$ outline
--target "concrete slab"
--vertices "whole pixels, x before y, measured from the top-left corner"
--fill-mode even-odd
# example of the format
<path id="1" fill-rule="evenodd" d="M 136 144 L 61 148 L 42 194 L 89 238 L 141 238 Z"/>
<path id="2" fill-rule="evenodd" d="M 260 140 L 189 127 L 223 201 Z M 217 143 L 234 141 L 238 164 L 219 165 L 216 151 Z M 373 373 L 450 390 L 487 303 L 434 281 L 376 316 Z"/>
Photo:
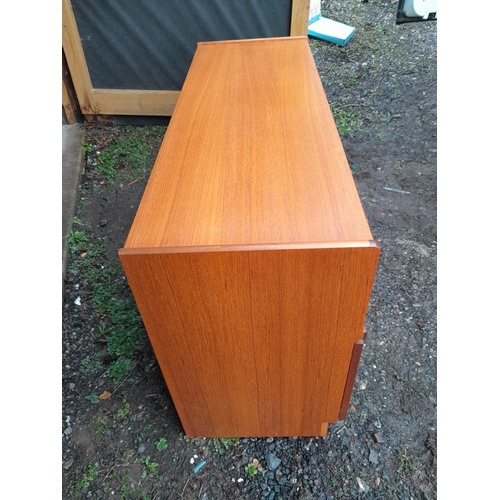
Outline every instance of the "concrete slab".
<path id="1" fill-rule="evenodd" d="M 64 283 L 68 262 L 68 251 L 67 237 L 72 227 L 72 220 L 74 216 L 83 166 L 84 158 L 82 145 L 84 136 L 84 132 L 80 125 L 63 125 L 62 128 L 62 278 Z"/>

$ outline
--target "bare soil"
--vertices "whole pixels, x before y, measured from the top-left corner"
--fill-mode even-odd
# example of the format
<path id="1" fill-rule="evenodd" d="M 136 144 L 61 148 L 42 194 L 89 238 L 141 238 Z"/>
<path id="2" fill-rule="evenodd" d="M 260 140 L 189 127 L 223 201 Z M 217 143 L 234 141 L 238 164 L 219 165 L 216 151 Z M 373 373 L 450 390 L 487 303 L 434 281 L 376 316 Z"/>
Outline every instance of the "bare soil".
<path id="1" fill-rule="evenodd" d="M 72 254 L 65 284 L 62 337 L 62 460 L 63 498 L 224 499 L 436 499 L 436 397 L 436 178 L 437 174 L 436 43 L 437 22 L 395 26 L 397 2 L 325 1 L 322 5 L 322 15 L 357 28 L 353 38 L 343 47 L 310 38 L 310 44 L 374 238 L 381 244 L 381 256 L 366 322 L 367 336 L 346 421 L 331 424 L 326 438 L 246 439 L 242 436 L 237 442 L 186 438 L 145 332 L 131 360 L 131 370 L 116 384 L 106 371 L 112 361 L 102 329 L 108 319 L 96 311 L 91 299 L 96 287 L 73 265 L 89 251 L 89 243 L 104 243 L 108 252 L 101 266 L 119 266 L 117 252 L 125 241 L 166 128 L 161 126 L 150 127 L 85 125 L 85 140 L 88 145 L 76 216 L 88 245 Z M 106 180 L 96 167 L 99 158 L 116 139 L 133 137 L 147 144 L 150 161 L 138 169 L 122 161 L 114 181 Z M 244 468 L 257 459 L 261 470 L 252 476 Z M 121 275 L 120 299 L 130 296 L 125 279 Z M 282 461 L 274 471 L 266 458 L 271 453 Z M 99 359 L 93 371 L 84 359 Z M 106 399 L 94 400 L 107 390 L 112 395 Z M 204 461 L 197 473 L 192 469 Z"/>

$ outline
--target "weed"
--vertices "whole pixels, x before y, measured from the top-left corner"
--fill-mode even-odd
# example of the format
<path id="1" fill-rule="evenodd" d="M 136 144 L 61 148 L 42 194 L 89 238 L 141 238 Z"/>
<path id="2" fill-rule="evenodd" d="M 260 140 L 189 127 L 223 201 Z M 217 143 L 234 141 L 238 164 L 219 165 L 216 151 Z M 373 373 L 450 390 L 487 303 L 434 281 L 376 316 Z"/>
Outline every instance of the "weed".
<path id="1" fill-rule="evenodd" d="M 401 95 L 401 91 L 397 89 L 395 89 L 391 94 L 390 98 L 393 100 L 397 99 Z"/>
<path id="2" fill-rule="evenodd" d="M 318 39 L 312 38 L 310 38 L 310 47 L 313 52 L 318 49 L 321 45 L 321 43 Z"/>
<path id="3" fill-rule="evenodd" d="M 84 141 L 82 144 L 83 152 L 86 153 L 91 153 L 93 150 L 91 146 L 86 142 Z"/>
<path id="4" fill-rule="evenodd" d="M 235 444 L 239 441 L 238 440 L 237 438 L 213 438 L 212 441 L 214 445 L 215 450 L 221 455 L 224 451 L 223 447 L 227 450 L 230 446 Z"/>
<path id="5" fill-rule="evenodd" d="M 398 469 L 398 472 L 408 473 L 414 470 L 413 459 L 413 458 L 408 455 L 406 449 L 405 449 L 403 454 L 399 449 L 396 453 L 396 459 L 399 461 L 400 465 Z"/>
<path id="6" fill-rule="evenodd" d="M 87 238 L 84 232 L 76 230 L 71 230 L 67 237 L 68 246 L 71 253 L 76 253 L 83 250 L 86 246 L 88 242 Z"/>
<path id="7" fill-rule="evenodd" d="M 72 218 L 72 224 L 75 225 L 84 226 L 82 227 L 90 228 L 90 224 L 88 222 L 84 223 L 77 217 L 76 216 Z"/>
<path id="8" fill-rule="evenodd" d="M 337 483 L 337 480 L 334 478 L 330 478 L 330 481 L 333 487 L 335 487 Z"/>
<path id="9" fill-rule="evenodd" d="M 130 473 L 126 473 L 120 480 L 121 484 L 120 495 L 121 500 L 126 500 L 139 499 L 146 500 L 147 496 L 143 496 L 143 488 L 139 483 L 138 487 L 138 491 L 134 491 L 134 488 L 132 482 L 132 478 Z"/>
<path id="10" fill-rule="evenodd" d="M 247 474 L 251 477 L 255 476 L 258 472 L 258 470 L 256 466 L 252 463 L 247 464 L 244 469 Z"/>
<path id="11" fill-rule="evenodd" d="M 75 486 L 78 491 L 88 488 L 91 484 L 95 477 L 97 473 L 98 463 L 93 463 L 89 462 L 88 466 L 87 471 L 82 479 L 78 481 Z"/>
<path id="12" fill-rule="evenodd" d="M 348 73 L 348 86 L 354 86 L 357 82 L 357 77 L 354 73 L 350 73 L 349 75 Z"/>
<path id="13" fill-rule="evenodd" d="M 126 403 L 124 403 L 123 407 L 118 410 L 118 417 L 123 418 L 127 417 L 130 413 L 130 405 L 127 401 Z"/>
<path id="14" fill-rule="evenodd" d="M 417 121 L 416 123 L 420 126 L 427 122 L 430 118 L 427 116 L 420 116 Z"/>
<path id="15" fill-rule="evenodd" d="M 117 357 L 123 356 L 128 357 L 132 356 L 139 348 L 144 337 L 144 331 L 141 317 L 133 300 L 129 299 L 120 301 L 112 300 L 108 306 L 108 310 L 111 320 L 114 325 L 110 334 L 106 336 L 108 353 L 112 356 Z"/>
<path id="16" fill-rule="evenodd" d="M 97 395 L 98 394 L 92 393 L 90 395 L 86 396 L 86 399 L 90 401 L 92 404 L 96 404 L 99 403 L 99 399 Z"/>
<path id="17" fill-rule="evenodd" d="M 151 424 L 147 424 L 146 426 L 145 424 L 144 431 L 148 431 L 151 430 L 152 426 Z"/>
<path id="18" fill-rule="evenodd" d="M 103 434 L 105 431 L 107 423 L 106 420 L 98 416 L 96 420 L 96 428 L 94 434 L 96 435 Z"/>
<path id="19" fill-rule="evenodd" d="M 331 107 L 332 112 L 339 134 L 345 136 L 350 135 L 355 132 L 361 130 L 363 122 L 358 111 L 351 107 L 344 107 L 340 105 L 338 106 L 332 104 Z"/>
<path id="20" fill-rule="evenodd" d="M 90 356 L 88 356 L 81 361 L 81 363 L 83 370 L 87 373 L 95 373 L 102 369 L 103 367 L 98 354 L 96 353 L 95 353 Z"/>
<path id="21" fill-rule="evenodd" d="M 380 113 L 379 116 L 379 120 L 383 123 L 388 123 L 397 115 L 392 115 L 391 113 L 383 114 L 385 113 Z"/>
<path id="22" fill-rule="evenodd" d="M 127 464 L 129 460 L 134 454 L 135 453 L 134 450 L 130 449 L 131 450 L 125 450 L 123 453 L 123 457 L 126 463 L 127 461 Z"/>
<path id="23" fill-rule="evenodd" d="M 105 337 L 108 330 L 107 326 L 105 322 L 101 322 L 99 326 L 98 327 L 99 334 L 101 337 Z"/>
<path id="24" fill-rule="evenodd" d="M 164 136 L 166 131 L 166 127 L 164 126 L 144 126 L 143 129 L 146 135 L 150 135 L 158 139 L 162 139 Z"/>
<path id="25" fill-rule="evenodd" d="M 419 187 L 417 190 L 417 194 L 420 195 L 430 196 L 433 195 L 433 190 L 428 187 Z"/>
<path id="26" fill-rule="evenodd" d="M 377 140 L 381 140 L 383 139 L 383 135 L 382 133 L 378 133 L 375 135 L 375 139 Z"/>
<path id="27" fill-rule="evenodd" d="M 155 445 L 158 451 L 162 451 L 166 449 L 167 447 L 168 446 L 165 438 L 161 437 L 156 443 L 155 441 Z"/>
<path id="28" fill-rule="evenodd" d="M 107 374 L 113 381 L 116 384 L 120 383 L 123 378 L 130 372 L 131 368 L 131 360 L 123 357 L 119 357 L 118 359 L 114 361 L 109 365 L 107 370 Z"/>
<path id="29" fill-rule="evenodd" d="M 147 144 L 136 137 L 122 138 L 114 139 L 108 149 L 102 152 L 99 156 L 97 161 L 96 170 L 99 171 L 104 179 L 111 181 L 115 180 L 117 176 L 117 169 L 121 166 L 129 166 L 136 170 L 147 165 L 150 161 L 150 154 L 147 147 Z"/>
<path id="30" fill-rule="evenodd" d="M 101 266 L 106 253 L 104 242 L 100 241 L 93 243 L 89 243 L 85 235 L 86 257 L 73 260 L 68 267 L 68 271 L 73 272 L 78 272 L 81 274 L 84 281 L 92 282 L 102 274 Z M 71 240 L 73 237 L 70 232 L 68 236 L 68 244 L 73 243 L 77 246 L 83 242 L 81 235 L 77 235 L 75 240 Z M 83 234 L 81 231 L 79 233 Z"/>
<path id="31" fill-rule="evenodd" d="M 157 474 L 157 469 L 159 465 L 158 463 L 151 461 L 150 456 L 147 456 L 144 461 L 143 464 L 144 466 L 142 471 L 141 476 L 143 479 L 150 475 L 156 476 Z"/>
<path id="32" fill-rule="evenodd" d="M 140 315 L 133 299 L 129 293 L 128 284 L 123 281 L 123 269 L 117 261 L 109 262 L 105 243 L 102 239 L 95 242 L 88 242 L 82 232 L 74 232 L 73 239 L 69 238 L 74 250 L 80 249 L 84 243 L 86 247 L 86 254 L 84 258 L 75 259 L 68 267 L 68 272 L 79 273 L 83 282 L 87 285 L 90 290 L 88 301 L 98 316 L 107 317 L 108 321 L 102 321 L 98 328 L 99 335 L 107 340 L 107 349 L 112 359 L 112 363 L 108 366 L 107 374 L 115 383 L 119 383 L 130 371 L 131 367 L 130 358 L 140 347 L 145 337 L 145 332 Z M 91 371 L 102 368 L 97 364 L 97 357 L 90 358 L 84 361 L 86 368 Z M 116 299 L 122 295 L 126 298 Z"/>

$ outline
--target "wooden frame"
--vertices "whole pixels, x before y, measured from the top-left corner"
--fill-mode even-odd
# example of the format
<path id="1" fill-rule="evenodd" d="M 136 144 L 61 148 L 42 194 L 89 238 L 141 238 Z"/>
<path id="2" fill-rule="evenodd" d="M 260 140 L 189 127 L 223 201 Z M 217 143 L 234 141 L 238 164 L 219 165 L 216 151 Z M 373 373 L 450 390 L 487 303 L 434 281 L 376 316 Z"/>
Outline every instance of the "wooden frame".
<path id="1" fill-rule="evenodd" d="M 75 90 L 72 82 L 70 73 L 64 51 L 62 51 L 62 101 L 63 123 L 70 125 L 83 122 L 83 118 L 79 106 Z"/>
<path id="2" fill-rule="evenodd" d="M 85 115 L 126 115 L 149 116 L 171 116 L 179 97 L 180 91 L 174 90 L 141 90 L 119 89 L 101 89 L 93 88 L 82 45 L 78 28 L 70 0 L 62 0 L 62 41 L 76 92 L 80 105 L 81 112 Z M 290 36 L 307 36 L 307 31 L 309 16 L 309 0 L 292 0 L 292 11 L 290 31 Z"/>

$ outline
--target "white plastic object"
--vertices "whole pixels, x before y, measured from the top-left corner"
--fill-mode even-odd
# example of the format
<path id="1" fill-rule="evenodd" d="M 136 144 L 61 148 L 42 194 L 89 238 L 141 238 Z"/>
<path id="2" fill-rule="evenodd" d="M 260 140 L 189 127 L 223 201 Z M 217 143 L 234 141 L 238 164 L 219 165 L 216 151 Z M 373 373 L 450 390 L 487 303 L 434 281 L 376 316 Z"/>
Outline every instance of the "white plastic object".
<path id="1" fill-rule="evenodd" d="M 423 19 L 427 19 L 430 13 L 437 13 L 437 0 L 405 0 L 403 10 L 404 14 L 408 17 L 418 17 Z"/>

